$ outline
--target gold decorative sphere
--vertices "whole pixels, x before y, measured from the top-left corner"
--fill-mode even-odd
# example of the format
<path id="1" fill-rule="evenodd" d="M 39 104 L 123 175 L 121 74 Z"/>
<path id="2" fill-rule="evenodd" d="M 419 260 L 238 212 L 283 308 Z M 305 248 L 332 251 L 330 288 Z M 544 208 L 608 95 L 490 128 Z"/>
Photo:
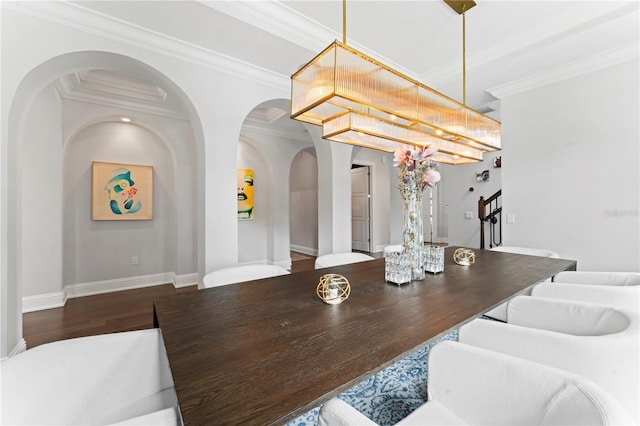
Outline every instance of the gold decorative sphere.
<path id="1" fill-rule="evenodd" d="M 473 250 L 466 248 L 459 248 L 454 251 L 453 257 L 456 264 L 464 266 L 468 266 L 475 263 L 475 254 Z"/>
<path id="2" fill-rule="evenodd" d="M 344 276 L 337 274 L 325 274 L 320 279 L 316 292 L 319 298 L 328 304 L 339 304 L 348 298 L 350 293 L 350 285 L 348 281 Z"/>

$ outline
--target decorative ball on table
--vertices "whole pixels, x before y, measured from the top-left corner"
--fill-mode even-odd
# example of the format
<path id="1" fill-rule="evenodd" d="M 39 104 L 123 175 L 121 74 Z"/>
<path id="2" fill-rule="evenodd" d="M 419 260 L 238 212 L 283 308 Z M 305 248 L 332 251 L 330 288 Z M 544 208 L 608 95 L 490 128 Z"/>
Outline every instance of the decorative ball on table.
<path id="1" fill-rule="evenodd" d="M 453 257 L 456 264 L 463 266 L 468 266 L 475 263 L 475 254 L 472 249 L 464 248 L 459 248 L 455 250 Z"/>
<path id="2" fill-rule="evenodd" d="M 350 285 L 348 281 L 344 276 L 337 274 L 325 274 L 320 279 L 316 292 L 319 298 L 324 302 L 328 304 L 337 304 L 341 303 L 349 297 L 350 291 Z"/>

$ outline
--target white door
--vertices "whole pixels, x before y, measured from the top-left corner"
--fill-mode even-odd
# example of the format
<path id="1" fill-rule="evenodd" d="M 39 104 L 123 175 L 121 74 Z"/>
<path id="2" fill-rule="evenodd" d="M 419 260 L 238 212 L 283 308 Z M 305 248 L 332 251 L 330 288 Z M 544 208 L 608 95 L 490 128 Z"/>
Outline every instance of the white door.
<path id="1" fill-rule="evenodd" d="M 352 249 L 367 252 L 371 252 L 370 245 L 370 205 L 369 182 L 369 167 L 364 166 L 351 169 L 352 206 Z"/>

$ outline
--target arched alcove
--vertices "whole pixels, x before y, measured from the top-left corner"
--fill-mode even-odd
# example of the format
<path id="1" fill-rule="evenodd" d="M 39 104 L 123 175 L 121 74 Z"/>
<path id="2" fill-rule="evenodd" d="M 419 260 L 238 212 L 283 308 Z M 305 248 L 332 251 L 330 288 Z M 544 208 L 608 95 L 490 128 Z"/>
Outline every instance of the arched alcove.
<path id="1" fill-rule="evenodd" d="M 291 165 L 297 155 L 302 151 L 308 149 L 314 150 L 310 137 L 303 125 L 289 117 L 290 100 L 285 99 L 273 99 L 257 105 L 248 115 L 243 125 L 238 150 L 238 168 L 256 167 L 254 193 L 256 208 L 253 223 L 241 220 L 238 231 L 239 239 L 239 263 L 273 263 L 286 268 L 291 267 L 290 250 L 290 177 Z M 254 252 L 252 257 L 246 256 L 249 251 Z M 317 184 L 317 170 L 313 177 Z"/>
<path id="2" fill-rule="evenodd" d="M 65 145 L 63 175 L 63 287 L 95 282 L 135 278 L 164 273 L 167 279 L 171 279 L 170 274 L 178 270 L 177 239 L 178 214 L 176 204 L 182 201 L 176 190 L 176 163 L 175 154 L 159 136 L 140 125 L 115 121 L 108 121 L 88 126 L 75 134 Z M 152 166 L 153 220 L 92 220 L 91 203 L 94 196 L 107 198 L 106 190 L 94 195 L 90 184 L 98 177 L 92 176 L 92 165 L 94 161 L 118 164 L 124 166 Z M 194 263 L 188 267 L 194 272 L 196 267 Z M 138 178 L 135 174 L 131 177 L 135 182 Z M 191 242 L 192 252 L 196 245 Z"/>
<path id="3" fill-rule="evenodd" d="M 4 237 L 6 250 L 2 308 L 5 318 L 3 322 L 3 353 L 20 343 L 22 332 L 21 318 L 24 290 L 32 288 L 24 285 L 24 279 L 36 279 L 47 284 L 32 301 L 37 309 L 62 302 L 66 296 L 64 289 L 77 275 L 77 260 L 63 263 L 63 226 L 65 215 L 71 214 L 63 200 L 74 189 L 71 185 L 63 192 L 64 142 L 88 135 L 101 126 L 89 126 L 89 122 L 107 122 L 123 115 L 123 111 L 144 123 L 138 130 L 148 138 L 162 140 L 158 145 L 174 144 L 173 148 L 165 151 L 161 168 L 175 170 L 161 175 L 173 181 L 166 183 L 165 199 L 174 203 L 174 213 L 162 215 L 171 223 L 173 237 L 164 236 L 165 241 L 174 241 L 160 261 L 173 267 L 171 273 L 177 284 L 195 283 L 203 271 L 204 249 L 203 232 L 205 219 L 198 212 L 203 203 L 204 189 L 199 180 L 202 174 L 204 145 L 202 128 L 194 107 L 182 90 L 162 73 L 134 58 L 105 52 L 86 51 L 64 54 L 48 60 L 33 68 L 21 81 L 11 102 L 8 117 L 6 155 L 2 160 L 2 168 L 12 181 L 3 192 L 3 205 L 7 207 L 2 226 L 8 231 Z M 92 104 L 102 110 L 90 119 L 86 116 L 72 118 L 82 107 L 83 100 L 72 93 L 63 94 L 55 84 L 68 76 L 83 78 L 83 73 L 96 70 L 104 71 L 163 88 L 163 99 L 169 99 L 180 112 L 168 120 L 169 113 L 160 109 L 148 108 L 138 109 L 130 101 L 111 103 L 85 99 L 85 105 Z M 149 132 L 149 128 L 159 128 L 157 123 L 171 120 L 179 121 L 184 125 L 175 131 Z M 178 204 L 176 195 L 179 191 L 187 192 L 189 205 Z M 105 146 L 95 144 L 96 157 Z M 189 261 L 180 261 L 181 252 L 189 257 Z M 39 186 L 34 195 L 24 191 Z M 113 271 L 111 278 L 116 279 L 119 273 Z M 90 179 L 85 170 L 82 179 Z M 86 232 L 98 232 L 88 227 Z M 64 102 L 76 104 L 71 107 Z"/>

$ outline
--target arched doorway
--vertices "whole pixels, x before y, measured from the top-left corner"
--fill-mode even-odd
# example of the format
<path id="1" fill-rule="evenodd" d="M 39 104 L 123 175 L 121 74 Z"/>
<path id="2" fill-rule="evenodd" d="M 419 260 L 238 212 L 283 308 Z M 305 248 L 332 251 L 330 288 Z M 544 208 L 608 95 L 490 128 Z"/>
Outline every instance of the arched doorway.
<path id="1" fill-rule="evenodd" d="M 3 242 L 6 252 L 2 292 L 3 330 L 3 354 L 23 345 L 21 317 L 25 290 L 39 294 L 38 303 L 46 304 L 64 302 L 66 286 L 71 285 L 66 277 L 77 277 L 78 260 L 64 242 L 63 226 L 65 215 L 71 214 L 69 201 L 78 199 L 69 196 L 72 186 L 63 191 L 64 175 L 71 170 L 64 165 L 73 161 L 63 161 L 66 143 L 94 126 L 122 127 L 113 125 L 126 111 L 139 119 L 139 135 L 146 134 L 148 139 L 154 139 L 152 130 L 161 128 L 150 117 L 161 117 L 157 121 L 166 120 L 167 112 L 150 107 L 148 101 L 145 108 L 137 108 L 131 99 L 124 101 L 121 92 L 117 102 L 99 104 L 100 112 L 88 113 L 89 108 L 77 106 L 100 103 L 94 99 L 90 102 L 77 93 L 62 94 L 59 84 L 70 75 L 77 80 L 110 76 L 162 88 L 182 111 L 174 119 L 183 121 L 191 136 L 190 141 L 180 140 L 182 144 L 191 143 L 187 153 L 179 154 L 174 148 L 165 151 L 162 169 L 173 168 L 174 172 L 158 174 L 158 178 L 167 178 L 173 182 L 158 181 L 167 191 L 176 193 L 179 184 L 191 194 L 192 212 L 203 195 L 196 182 L 198 170 L 202 168 L 203 143 L 200 122 L 193 106 L 179 87 L 158 71 L 133 58 L 105 52 L 77 52 L 61 55 L 39 65 L 26 75 L 19 85 L 11 104 L 7 134 L 7 145 L 2 167 L 12 184 L 3 191 L 3 206 L 7 206 L 3 219 L 3 228 L 11 231 L 4 233 Z M 202 238 L 203 220 L 187 211 L 194 229 L 185 230 L 178 216 L 185 215 L 174 206 L 176 216 L 163 226 L 163 240 L 175 242 L 163 252 L 164 260 L 174 257 L 172 273 L 175 281 L 183 274 L 188 281 L 202 273 Z M 179 253 L 185 248 L 179 245 L 180 236 L 187 233 L 193 235 L 187 244 L 191 249 L 192 264 L 186 265 L 179 260 Z M 160 131 L 159 145 L 177 138 Z M 180 171 L 190 169 L 192 179 L 179 180 Z M 90 219 L 82 217 L 89 224 L 83 232 L 95 233 L 101 230 L 91 227 Z M 111 242 L 101 254 L 117 251 Z M 99 146 L 94 146 L 96 156 L 105 154 Z M 83 179 L 91 179 L 85 168 Z M 45 286 L 31 284 L 36 279 Z M 123 140 L 120 135 L 110 140 Z"/>
<path id="2" fill-rule="evenodd" d="M 292 181 L 292 174 L 295 170 L 294 165 L 302 152 L 314 152 L 313 144 L 304 126 L 289 117 L 290 100 L 285 99 L 275 99 L 261 103 L 248 114 L 243 125 L 238 150 L 238 168 L 254 168 L 255 176 L 254 196 L 257 209 L 253 219 L 255 223 L 240 220 L 238 231 L 239 245 L 238 261 L 248 263 L 275 263 L 288 269 L 291 265 L 290 250 L 292 243 L 292 230 L 291 225 L 297 218 L 293 205 L 296 201 L 294 193 L 297 187 Z M 304 174 L 314 181 L 317 188 L 317 171 L 305 168 Z M 317 241 L 317 208 L 315 208 L 315 237 Z M 249 246 L 254 253 L 253 257 L 249 256 L 244 248 Z M 317 206 L 317 189 L 315 202 Z"/>

